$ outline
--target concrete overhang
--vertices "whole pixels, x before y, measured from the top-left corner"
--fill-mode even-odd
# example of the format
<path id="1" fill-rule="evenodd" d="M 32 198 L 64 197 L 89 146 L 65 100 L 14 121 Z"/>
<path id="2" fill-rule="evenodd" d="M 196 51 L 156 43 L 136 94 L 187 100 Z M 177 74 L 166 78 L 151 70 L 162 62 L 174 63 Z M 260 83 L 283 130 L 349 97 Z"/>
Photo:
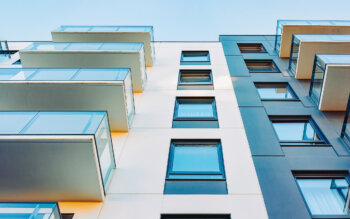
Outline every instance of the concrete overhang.
<path id="1" fill-rule="evenodd" d="M 132 89 L 130 71 L 129 69 L 31 69 L 19 69 L 0 69 L 0 110 L 33 111 L 39 110 L 50 111 L 107 111 L 110 127 L 112 131 L 128 131 L 132 122 L 135 111 Z"/>
<path id="2" fill-rule="evenodd" d="M 132 80 L 133 90 L 136 92 L 142 92 L 143 90 L 145 81 L 147 77 L 146 74 L 143 43 L 54 43 L 48 42 L 50 43 L 33 43 L 29 46 L 19 52 L 23 67 L 26 68 L 130 68 Z"/>
<path id="3" fill-rule="evenodd" d="M 99 42 L 103 43 L 118 42 L 123 42 L 138 43 L 140 42 L 144 44 L 146 66 L 150 68 L 153 64 L 154 55 L 153 36 L 153 26 L 74 26 L 68 25 L 70 26 L 61 26 L 55 30 L 51 32 L 52 36 L 53 42 Z"/>

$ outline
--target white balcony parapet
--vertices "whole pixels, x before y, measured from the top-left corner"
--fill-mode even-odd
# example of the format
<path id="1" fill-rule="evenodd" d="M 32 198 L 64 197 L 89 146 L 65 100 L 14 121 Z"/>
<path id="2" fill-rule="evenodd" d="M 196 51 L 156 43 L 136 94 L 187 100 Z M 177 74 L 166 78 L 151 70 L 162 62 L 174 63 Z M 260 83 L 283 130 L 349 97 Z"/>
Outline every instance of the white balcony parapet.
<path id="1" fill-rule="evenodd" d="M 20 51 L 20 56 L 23 68 L 130 68 L 132 80 L 133 90 L 136 92 L 142 92 L 147 77 L 146 74 L 143 43 L 57 43 L 48 42 L 44 43 L 33 43 Z"/>
<path id="2" fill-rule="evenodd" d="M 135 113 L 130 71 L 129 69 L 66 69 L 62 68 L 58 69 L 23 69 L 19 68 L 15 69 L 0 69 L 0 106 L 0 110 L 47 110 L 70 111 L 107 111 L 112 132 L 113 131 L 128 131 L 132 122 Z"/>
<path id="3" fill-rule="evenodd" d="M 292 42 L 292 38 L 293 34 L 350 34 L 350 20 L 278 20 L 277 22 L 275 44 L 275 51 L 279 52 L 279 56 L 286 58 L 290 57 L 291 48 Z"/>
<path id="4" fill-rule="evenodd" d="M 129 42 L 133 43 L 142 42 L 144 45 L 146 66 L 153 66 L 154 53 L 153 40 L 154 42 L 153 31 L 153 26 L 77 26 L 67 25 L 65 26 L 61 26 L 55 30 L 51 32 L 53 41 L 56 42 L 115 42 Z"/>
<path id="5" fill-rule="evenodd" d="M 22 111 L 12 112 L 0 111 L 0 162 L 0 201 L 102 201 L 105 196 L 105 190 L 109 183 L 115 164 L 114 155 L 106 112 L 48 112 Z"/>

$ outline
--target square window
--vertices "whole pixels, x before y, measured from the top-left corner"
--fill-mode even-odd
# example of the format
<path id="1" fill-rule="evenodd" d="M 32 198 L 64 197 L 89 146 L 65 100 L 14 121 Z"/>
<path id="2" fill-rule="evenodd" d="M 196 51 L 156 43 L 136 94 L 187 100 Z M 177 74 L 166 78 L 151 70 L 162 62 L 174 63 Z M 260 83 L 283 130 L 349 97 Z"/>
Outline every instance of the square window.
<path id="1" fill-rule="evenodd" d="M 183 65 L 210 65 L 210 60 L 209 51 L 182 51 L 180 64 Z"/>
<path id="2" fill-rule="evenodd" d="M 250 73 L 279 73 L 280 71 L 276 65 L 273 61 L 274 60 L 245 60 L 246 65 Z"/>
<path id="3" fill-rule="evenodd" d="M 220 140 L 187 140 L 172 140 L 170 149 L 166 181 L 165 192 L 167 194 L 222 194 L 227 192 L 224 167 Z"/>
<path id="4" fill-rule="evenodd" d="M 170 214 L 166 215 L 163 215 L 162 214 L 161 219 L 230 219 L 230 215 L 225 215 L 207 214 Z"/>
<path id="5" fill-rule="evenodd" d="M 237 43 L 237 44 L 239 48 L 241 53 L 267 53 L 266 50 L 262 44 L 263 43 Z"/>
<path id="6" fill-rule="evenodd" d="M 208 89 L 212 88 L 213 82 L 212 77 L 211 70 L 180 70 L 179 77 L 178 85 L 178 89 Z"/>
<path id="7" fill-rule="evenodd" d="M 173 122 L 173 128 L 219 128 L 218 122 L 216 108 L 215 97 L 177 97 L 175 103 L 174 115 Z"/>
<path id="8" fill-rule="evenodd" d="M 328 145 L 328 143 L 324 137 L 314 121 L 309 117 L 276 117 L 278 118 L 271 117 L 272 124 L 281 145 L 282 146 L 309 146 Z"/>
<path id="9" fill-rule="evenodd" d="M 337 218 L 340 216 L 350 216 L 349 201 L 349 180 L 347 171 L 337 171 L 334 173 L 314 173 L 306 174 L 304 173 L 300 175 L 294 174 L 297 184 L 305 202 L 312 217 L 333 218 Z"/>
<path id="10" fill-rule="evenodd" d="M 296 100 L 298 99 L 294 92 L 288 83 L 255 83 L 258 92 L 261 99 L 262 100 Z"/>

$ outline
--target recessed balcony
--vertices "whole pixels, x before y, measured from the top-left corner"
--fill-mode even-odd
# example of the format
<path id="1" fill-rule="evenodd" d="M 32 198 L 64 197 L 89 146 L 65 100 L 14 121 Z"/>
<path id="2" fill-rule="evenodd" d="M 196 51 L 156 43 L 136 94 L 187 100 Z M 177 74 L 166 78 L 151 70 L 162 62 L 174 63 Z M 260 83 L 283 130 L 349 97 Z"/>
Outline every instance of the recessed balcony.
<path id="1" fill-rule="evenodd" d="M 294 75 L 298 79 L 311 79 L 315 57 L 316 54 L 348 54 L 350 51 L 350 35 L 294 35 L 293 38 L 292 49 L 290 58 L 289 63 L 289 72 Z"/>
<path id="2" fill-rule="evenodd" d="M 20 56 L 23 68 L 130 68 L 131 72 L 133 88 L 134 92 L 142 92 L 147 77 L 146 74 L 144 52 L 143 43 L 54 43 L 48 42 L 50 43 L 33 43 L 24 49 L 20 51 Z"/>
<path id="3" fill-rule="evenodd" d="M 13 111 L 11 110 L 32 111 L 40 110 L 51 111 L 107 111 L 110 125 L 112 131 L 128 131 L 130 127 L 135 113 L 130 71 L 129 69 L 66 69 L 62 68 L 58 69 L 23 69 L 19 68 L 15 69 L 0 69 L 0 106 L 0 110 Z"/>
<path id="4" fill-rule="evenodd" d="M 0 116 L 0 179 L 0 201 L 102 201 L 112 173 L 115 168 L 114 155 L 107 116 L 107 112 L 53 112 L 33 111 L 9 112 L 1 111 Z"/>
<path id="5" fill-rule="evenodd" d="M 279 56 L 286 58 L 290 57 L 291 48 L 292 42 L 292 38 L 293 34 L 350 34 L 350 21 L 344 20 L 278 20 L 277 23 L 275 43 L 275 50 L 279 52 Z"/>
<path id="6" fill-rule="evenodd" d="M 154 50 L 152 42 L 154 41 L 153 34 L 153 26 L 73 26 L 71 25 L 67 26 L 61 26 L 55 30 L 51 32 L 53 41 L 56 42 L 101 42 L 99 43 L 108 42 L 108 43 L 115 42 L 125 42 L 136 43 L 140 42 L 144 44 L 146 66 L 153 66 Z"/>

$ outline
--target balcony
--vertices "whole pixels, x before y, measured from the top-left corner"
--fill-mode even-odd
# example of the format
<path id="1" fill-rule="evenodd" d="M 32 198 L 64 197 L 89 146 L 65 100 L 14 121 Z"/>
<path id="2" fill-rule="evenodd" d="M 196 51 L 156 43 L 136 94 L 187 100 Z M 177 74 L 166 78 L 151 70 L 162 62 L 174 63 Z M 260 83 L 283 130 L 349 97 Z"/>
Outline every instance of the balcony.
<path id="1" fill-rule="evenodd" d="M 40 110 L 53 111 L 107 111 L 112 132 L 113 131 L 128 131 L 132 122 L 135 113 L 130 71 L 129 69 L 31 69 L 18 69 L 0 69 L 0 106 L 0 110 L 13 111 L 11 110 L 32 111 Z"/>
<path id="2" fill-rule="evenodd" d="M 341 136 L 348 145 L 350 146 L 350 96 L 349 94 L 348 105 L 347 103 L 347 108 L 344 120 L 343 128 L 342 129 Z"/>
<path id="3" fill-rule="evenodd" d="M 0 201 L 102 201 L 112 172 L 115 168 L 114 155 L 106 112 L 36 112 L 32 111 L 10 112 L 1 111 L 0 116 L 0 197 Z"/>
<path id="4" fill-rule="evenodd" d="M 293 34 L 350 34 L 350 21 L 344 20 L 278 20 L 277 22 L 275 44 L 275 50 L 279 52 L 279 56 L 286 58 L 290 57 L 292 38 Z"/>
<path id="5" fill-rule="evenodd" d="M 147 66 L 152 66 L 154 57 L 154 50 L 152 42 L 154 41 L 153 34 L 153 26 L 60 26 L 59 28 L 51 32 L 53 41 L 56 42 L 101 42 L 99 43 L 108 42 L 110 43 L 115 42 L 119 42 L 138 43 L 140 42 L 144 44 L 145 58 Z"/>
<path id="6" fill-rule="evenodd" d="M 0 218 L 5 218 L 12 219 L 10 218 L 21 219 L 60 219 L 61 217 L 57 202 L 0 202 Z"/>
<path id="7" fill-rule="evenodd" d="M 23 68 L 130 68 L 133 86 L 133 90 L 137 92 L 142 92 L 146 78 L 147 78 L 146 74 L 143 44 L 141 43 L 50 43 L 32 43 L 31 45 L 20 51 L 20 56 Z"/>
<path id="8" fill-rule="evenodd" d="M 292 49 L 290 58 L 289 63 L 289 70 L 291 74 L 295 75 L 295 78 L 300 79 L 311 79 L 312 75 L 314 60 L 316 54 L 348 54 L 350 51 L 350 35 L 294 35 L 293 38 Z"/>
<path id="9" fill-rule="evenodd" d="M 350 90 L 350 55 L 316 55 L 310 90 L 309 94 L 314 101 L 318 106 L 320 110 L 325 111 L 345 111 L 347 105 L 348 97 Z"/>

